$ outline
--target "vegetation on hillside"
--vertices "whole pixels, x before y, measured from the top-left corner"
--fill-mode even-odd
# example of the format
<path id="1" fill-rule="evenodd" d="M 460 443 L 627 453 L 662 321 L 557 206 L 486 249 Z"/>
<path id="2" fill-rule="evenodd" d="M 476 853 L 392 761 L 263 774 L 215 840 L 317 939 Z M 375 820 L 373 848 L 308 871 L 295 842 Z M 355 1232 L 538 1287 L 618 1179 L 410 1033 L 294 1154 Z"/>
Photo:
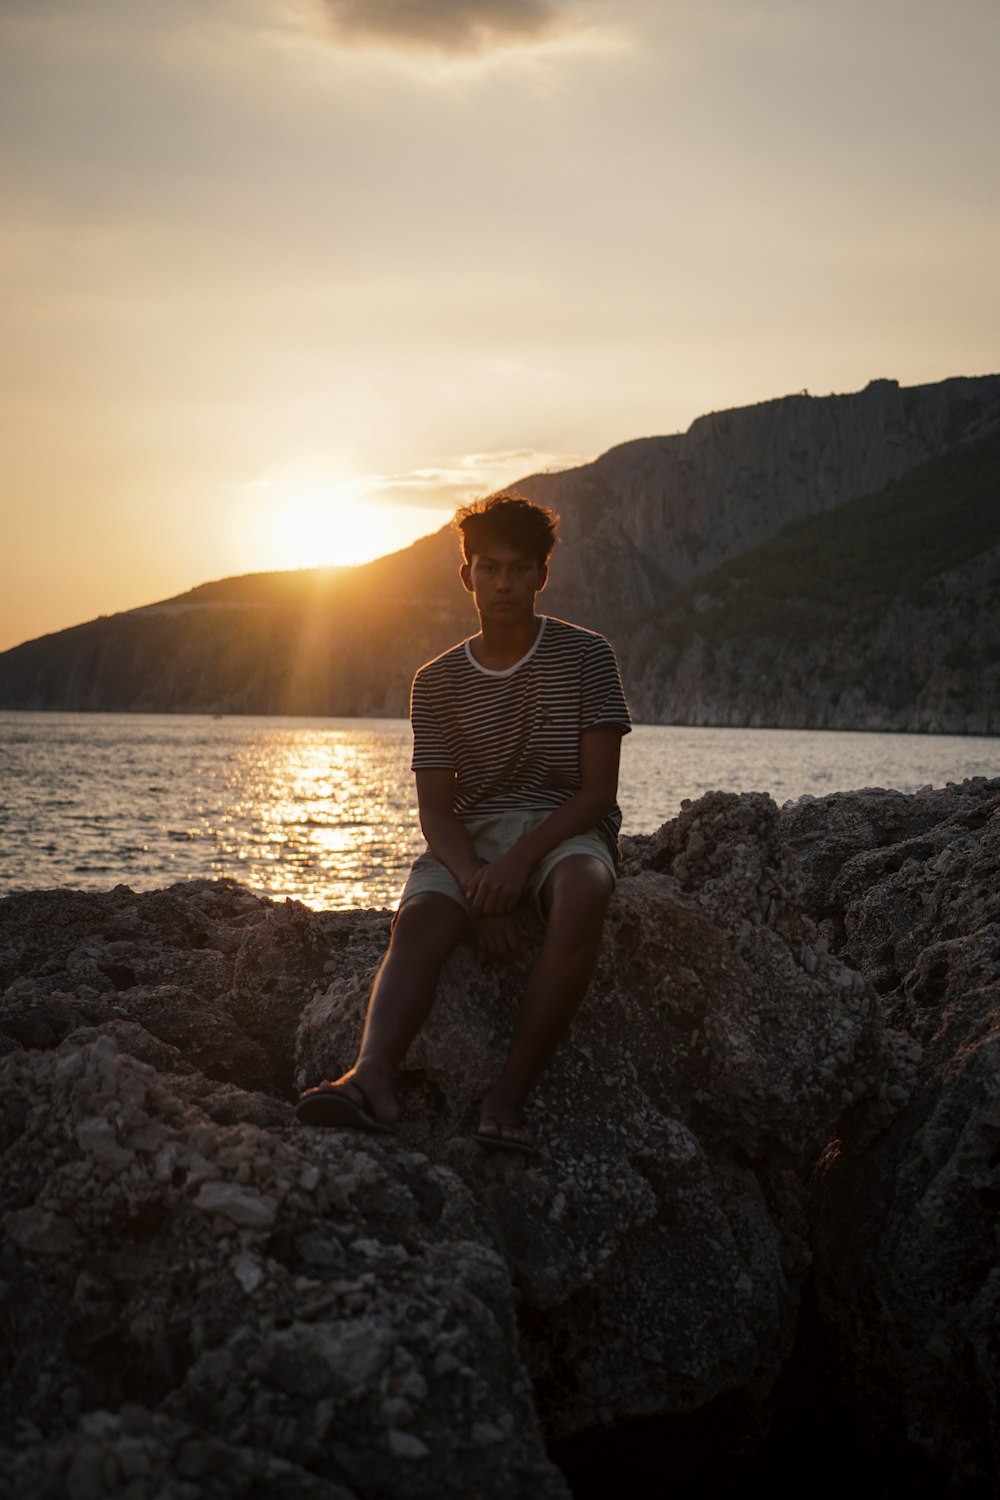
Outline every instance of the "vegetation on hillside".
<path id="1" fill-rule="evenodd" d="M 891 599 L 917 600 L 933 579 L 1000 543 L 1000 434 L 993 434 L 977 443 L 957 448 L 916 468 L 876 494 L 851 501 L 831 512 L 789 524 L 775 537 L 705 575 L 674 596 L 668 605 L 647 612 L 634 624 L 658 623 L 665 641 L 679 648 L 697 634 L 713 644 L 749 637 L 781 636 L 806 643 L 853 616 L 865 616 L 880 611 Z"/>

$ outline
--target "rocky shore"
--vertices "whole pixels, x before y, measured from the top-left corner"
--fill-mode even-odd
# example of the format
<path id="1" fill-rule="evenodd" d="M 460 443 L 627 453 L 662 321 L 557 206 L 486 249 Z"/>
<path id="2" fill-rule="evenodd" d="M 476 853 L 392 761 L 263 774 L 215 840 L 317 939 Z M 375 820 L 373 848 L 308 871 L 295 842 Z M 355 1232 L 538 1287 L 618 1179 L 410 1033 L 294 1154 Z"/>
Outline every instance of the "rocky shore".
<path id="1" fill-rule="evenodd" d="M 231 882 L 194 882 L 151 893 L 42 891 L 0 901 L 0 1289 L 3 1335 L 0 1496 L 79 1500 L 262 1497 L 351 1500 L 582 1496 L 619 1486 L 725 1496 L 762 1477 L 779 1493 L 976 1496 L 996 1491 L 1000 1439 L 997 1222 L 1000 1173 L 1000 781 L 977 780 L 912 796 L 871 789 L 778 808 L 763 794 L 709 794 L 627 849 L 595 985 L 533 1104 L 540 1149 L 532 1162 L 485 1157 L 470 1139 L 479 1097 L 499 1060 L 527 958 L 507 966 L 460 948 L 444 972 L 437 1007 L 403 1077 L 404 1132 L 395 1140 L 298 1127 L 290 1109 L 296 1090 L 350 1062 L 371 977 L 388 935 L 387 912 L 323 913 L 260 899 Z"/>

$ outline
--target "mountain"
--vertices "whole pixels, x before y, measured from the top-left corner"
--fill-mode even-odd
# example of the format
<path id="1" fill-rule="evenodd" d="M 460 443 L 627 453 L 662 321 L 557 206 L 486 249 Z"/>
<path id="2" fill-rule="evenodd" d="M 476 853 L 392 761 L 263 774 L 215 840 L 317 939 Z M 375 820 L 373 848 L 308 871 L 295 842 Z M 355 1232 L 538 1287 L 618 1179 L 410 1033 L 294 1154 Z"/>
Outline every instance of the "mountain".
<path id="1" fill-rule="evenodd" d="M 891 380 L 873 380 L 861 393 L 815 397 L 804 393 L 698 418 L 684 435 L 636 440 L 613 448 L 592 463 L 563 473 L 530 477 L 515 486 L 531 498 L 553 506 L 564 515 L 564 535 L 548 606 L 613 634 L 640 609 L 668 599 L 680 587 L 777 534 L 788 523 L 837 509 L 849 500 L 872 494 L 929 458 L 1000 428 L 1000 375 L 903 388 Z"/>
<path id="2" fill-rule="evenodd" d="M 994 620 L 989 525 L 969 528 L 962 470 L 924 470 L 930 460 L 977 450 L 985 475 L 975 482 L 976 506 L 996 514 L 996 453 L 983 441 L 1000 430 L 1000 375 L 909 388 L 881 379 L 855 394 L 813 397 L 805 393 L 700 417 L 684 435 L 635 439 L 572 471 L 528 476 L 513 487 L 562 513 L 561 539 L 544 608 L 606 632 L 618 647 L 637 717 L 663 722 L 865 724 L 876 718 L 890 727 L 972 727 L 994 722 L 977 686 L 976 643 Z M 458 582 L 456 540 L 448 528 L 364 567 L 250 575 L 206 584 L 174 598 L 61 631 L 0 654 L 0 707 L 354 715 L 405 714 L 409 680 L 418 664 L 476 628 L 471 603 Z M 787 545 L 785 528 L 822 524 L 830 531 L 804 532 L 802 546 L 888 560 L 901 541 L 926 531 L 928 559 L 949 557 L 948 568 L 922 580 L 938 592 L 938 613 L 915 623 L 947 636 L 951 655 L 971 652 L 964 703 L 944 719 L 929 701 L 918 707 L 924 675 L 902 579 L 887 566 L 885 610 L 902 610 L 889 624 L 882 654 L 864 648 L 864 631 L 883 627 L 869 597 L 853 602 L 846 596 L 837 615 L 805 588 L 786 596 L 787 622 L 772 616 L 757 656 L 739 657 L 740 620 L 749 596 L 725 565 L 771 568 L 767 544 Z M 941 504 L 916 505 L 909 490 L 899 492 L 876 536 L 861 521 L 893 484 L 920 473 Z M 768 675 L 779 643 L 785 680 L 795 668 L 803 613 L 812 622 L 804 659 L 808 686 L 797 696 L 780 692 Z M 852 682 L 829 681 L 815 666 L 824 650 L 834 661 L 847 652 L 857 664 Z M 966 549 L 940 550 L 949 524 Z M 693 585 L 711 577 L 708 607 Z M 737 623 L 728 638 L 720 621 L 729 611 Z M 684 635 L 689 614 L 706 626 Z"/>
<path id="3" fill-rule="evenodd" d="M 410 681 L 416 666 L 475 628 L 474 611 L 458 580 L 455 544 L 445 530 L 364 567 L 256 574 L 204 584 L 176 598 L 93 621 L 27 643 L 0 655 L 0 707 L 77 710 L 243 713 L 336 716 L 405 715 Z"/>
<path id="4" fill-rule="evenodd" d="M 650 722 L 1000 734 L 1000 431 L 928 461 L 874 494 L 849 502 L 825 515 L 791 523 L 776 537 L 713 570 L 631 623 L 620 652 L 636 715 Z"/>

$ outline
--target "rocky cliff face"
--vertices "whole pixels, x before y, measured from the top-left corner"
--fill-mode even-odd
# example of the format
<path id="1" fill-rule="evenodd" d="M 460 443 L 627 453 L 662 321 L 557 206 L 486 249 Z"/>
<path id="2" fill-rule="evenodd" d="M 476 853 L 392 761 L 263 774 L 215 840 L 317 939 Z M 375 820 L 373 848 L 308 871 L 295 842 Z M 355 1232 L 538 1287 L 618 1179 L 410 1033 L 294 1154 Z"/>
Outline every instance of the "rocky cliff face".
<path id="1" fill-rule="evenodd" d="M 833 1333 L 843 1393 L 857 1415 L 861 1444 L 893 1459 L 896 1474 L 907 1473 L 907 1492 L 969 1496 L 996 1494 L 1000 1483 L 1000 1362 L 998 1356 L 997 1204 L 1000 1200 L 1000 1078 L 997 1066 L 1000 1001 L 1000 783 L 980 781 L 912 798 L 880 791 L 834 797 L 788 811 L 782 825 L 807 871 L 807 901 L 836 950 L 866 973 L 878 991 L 887 1016 L 922 1051 L 917 1083 L 906 1106 L 874 1144 L 856 1139 L 849 1120 L 823 1156 L 814 1207 L 817 1300 L 824 1323 Z"/>
<path id="2" fill-rule="evenodd" d="M 799 523 L 683 590 L 667 606 L 636 620 L 622 641 L 622 666 L 639 717 L 666 722 L 994 734 L 1000 725 L 1000 436 L 992 434 L 921 465 L 875 495 L 846 503 L 830 515 Z"/>
<path id="3" fill-rule="evenodd" d="M 836 1465 L 859 1446 L 851 1483 L 875 1460 L 919 1463 L 959 1497 L 997 1480 L 997 1354 L 986 1332 L 994 1288 L 999 783 L 977 781 L 936 793 L 847 793 L 780 812 L 765 796 L 712 793 L 627 850 L 595 987 L 534 1101 L 540 1149 L 532 1163 L 483 1158 L 469 1138 L 480 1093 L 500 1058 L 523 972 L 460 948 L 445 971 L 435 1012 L 403 1074 L 404 1134 L 396 1141 L 297 1127 L 288 1103 L 296 1087 L 341 1067 L 353 1054 L 368 983 L 387 936 L 387 913 L 323 914 L 260 900 L 232 884 L 196 882 L 153 894 L 42 892 L 1 902 L 0 1278 L 4 1288 L 2 1495 L 400 1496 L 565 1496 L 628 1481 L 630 1463 L 715 1486 L 763 1444 L 770 1424 L 798 1456 L 797 1493 L 811 1487 L 822 1408 L 837 1403 Z M 816 1368 L 818 1338 L 836 1373 L 812 1410 L 802 1403 L 802 1371 Z"/>
<path id="4" fill-rule="evenodd" d="M 790 626 L 788 634 L 731 635 L 717 642 L 694 630 L 680 646 L 665 642 L 662 622 L 652 621 L 627 634 L 621 656 L 634 714 L 643 721 L 676 724 L 997 735 L 1000 725 L 1000 547 L 942 573 L 915 596 L 891 598 L 872 612 L 860 612 L 846 620 L 834 618 L 822 629 L 823 610 L 815 605 L 808 640 Z"/>
<path id="5" fill-rule="evenodd" d="M 555 608 L 610 632 L 642 608 L 663 600 L 675 589 L 776 534 L 789 522 L 828 512 L 854 498 L 872 493 L 935 455 L 1000 427 L 1000 376 L 989 376 L 905 389 L 892 380 L 877 380 L 857 394 L 816 398 L 803 394 L 699 418 L 683 436 L 639 440 L 616 447 L 589 465 L 560 474 L 535 476 L 516 487 L 564 513 L 564 538 L 551 595 Z"/>

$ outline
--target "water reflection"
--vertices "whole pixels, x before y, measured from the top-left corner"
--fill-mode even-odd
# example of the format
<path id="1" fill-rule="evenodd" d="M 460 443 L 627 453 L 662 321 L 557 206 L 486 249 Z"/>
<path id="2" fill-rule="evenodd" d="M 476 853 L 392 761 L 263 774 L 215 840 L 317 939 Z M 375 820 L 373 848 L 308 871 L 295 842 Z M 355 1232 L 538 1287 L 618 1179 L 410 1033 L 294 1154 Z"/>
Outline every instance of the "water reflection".
<path id="1" fill-rule="evenodd" d="M 0 891 L 58 885 L 92 888 L 122 882 L 142 888 L 192 876 L 231 876 L 274 898 L 292 897 L 319 908 L 393 905 L 409 864 L 422 847 L 409 772 L 409 728 L 405 721 L 214 720 L 191 716 L 31 715 L 0 715 L 0 768 L 6 790 L 0 815 L 4 854 L 0 860 Z"/>
<path id="2" fill-rule="evenodd" d="M 405 720 L 319 720 L 0 713 L 0 892 L 58 886 L 100 890 L 121 882 L 143 890 L 186 878 L 228 875 L 273 898 L 292 897 L 318 909 L 393 906 L 410 862 L 423 847 L 409 766 L 410 732 Z M 639 726 L 623 745 L 621 800 L 625 833 L 649 831 L 677 812 L 680 800 L 716 788 L 769 791 L 777 800 L 867 785 L 895 786 L 905 790 L 978 774 L 1000 776 L 1000 739 Z"/>
<path id="3" fill-rule="evenodd" d="M 420 843 L 412 825 L 411 798 L 401 794 L 407 773 L 409 746 L 408 726 L 402 721 L 367 732 L 352 722 L 345 726 L 278 731 L 236 748 L 220 789 L 225 810 L 208 823 L 216 847 L 211 866 L 222 874 L 236 864 L 245 882 L 271 896 L 293 895 L 311 906 L 391 905 Z"/>

